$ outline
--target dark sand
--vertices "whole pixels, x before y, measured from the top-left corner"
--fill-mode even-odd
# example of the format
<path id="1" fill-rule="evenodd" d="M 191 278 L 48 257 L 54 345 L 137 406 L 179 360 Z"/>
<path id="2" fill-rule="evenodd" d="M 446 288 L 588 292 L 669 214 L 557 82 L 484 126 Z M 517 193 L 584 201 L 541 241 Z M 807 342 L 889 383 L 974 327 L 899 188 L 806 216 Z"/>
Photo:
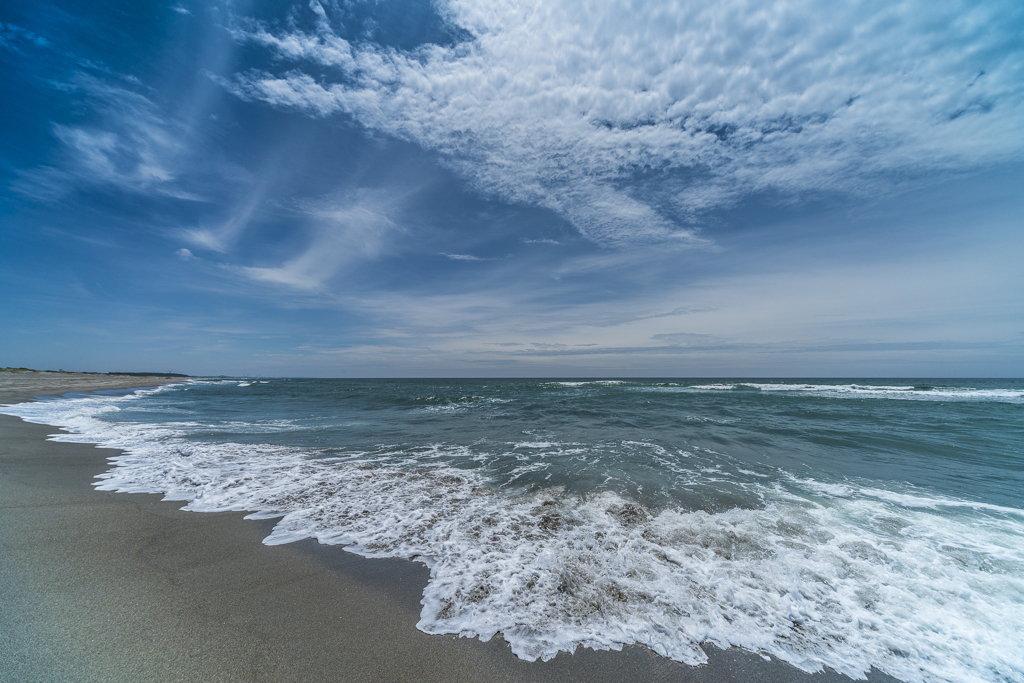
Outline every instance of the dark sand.
<path id="1" fill-rule="evenodd" d="M 521 662 L 498 637 L 487 643 L 449 636 L 429 636 L 415 629 L 428 572 L 422 565 L 402 560 L 370 560 L 309 540 L 282 546 L 261 545 L 273 522 L 243 520 L 241 513 L 189 513 L 178 510 L 183 503 L 161 502 L 157 495 L 96 492 L 91 485 L 114 451 L 88 445 L 45 441 L 56 429 L 0 415 L 0 682 L 228 681 L 704 681 L 830 682 L 851 680 L 829 671 L 810 676 L 784 663 L 734 649 L 707 647 L 710 663 L 699 667 L 684 666 L 636 646 L 617 652 L 578 651 L 547 662 Z M 35 395 L 152 385 L 144 378 L 109 378 L 90 376 L 32 377 L 0 372 L 0 404 L 29 400 Z M 873 670 L 871 681 L 896 681 Z"/>

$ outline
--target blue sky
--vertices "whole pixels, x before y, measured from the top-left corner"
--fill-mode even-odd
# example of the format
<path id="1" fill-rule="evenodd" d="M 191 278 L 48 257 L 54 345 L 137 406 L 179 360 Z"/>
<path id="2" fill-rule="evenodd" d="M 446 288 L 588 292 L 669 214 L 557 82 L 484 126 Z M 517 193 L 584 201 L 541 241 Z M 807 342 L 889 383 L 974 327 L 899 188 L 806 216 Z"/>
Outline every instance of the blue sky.
<path id="1" fill-rule="evenodd" d="M 435 2 L 14 2 L 0 7 L 0 130 L 0 365 L 87 370 L 164 370 L 200 374 L 353 376 L 1024 376 L 1024 6 L 1017 2 L 672 2 L 620 0 L 447 0 Z"/>

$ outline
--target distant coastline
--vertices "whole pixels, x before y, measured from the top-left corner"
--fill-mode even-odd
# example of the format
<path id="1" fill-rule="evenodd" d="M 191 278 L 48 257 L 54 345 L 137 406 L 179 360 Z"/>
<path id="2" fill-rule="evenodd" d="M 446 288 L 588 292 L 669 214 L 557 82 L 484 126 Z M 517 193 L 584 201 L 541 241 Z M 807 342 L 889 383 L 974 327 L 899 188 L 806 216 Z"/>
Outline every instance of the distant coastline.
<path id="1" fill-rule="evenodd" d="M 164 377 L 187 378 L 192 376 L 183 373 L 167 372 L 112 371 L 106 372 L 77 371 L 55 370 L 41 370 L 23 367 L 2 367 L 0 372 L 14 372 L 67 375 L 72 376 L 82 375 L 95 376 L 120 376 L 143 377 Z"/>

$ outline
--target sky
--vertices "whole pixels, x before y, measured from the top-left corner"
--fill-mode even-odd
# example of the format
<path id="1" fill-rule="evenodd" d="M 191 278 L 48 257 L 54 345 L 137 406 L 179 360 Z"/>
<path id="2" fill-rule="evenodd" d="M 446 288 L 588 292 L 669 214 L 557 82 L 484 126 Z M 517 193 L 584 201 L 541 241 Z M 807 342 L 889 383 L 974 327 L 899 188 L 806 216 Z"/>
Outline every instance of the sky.
<path id="1" fill-rule="evenodd" d="M 1017 0 L 980 1 L 523 0 L 101 1 L 91 3 L 7 0 L 0 13 L 0 365 L 88 371 L 169 371 L 200 375 L 360 377 L 1024 377 L 1024 5 Z"/>

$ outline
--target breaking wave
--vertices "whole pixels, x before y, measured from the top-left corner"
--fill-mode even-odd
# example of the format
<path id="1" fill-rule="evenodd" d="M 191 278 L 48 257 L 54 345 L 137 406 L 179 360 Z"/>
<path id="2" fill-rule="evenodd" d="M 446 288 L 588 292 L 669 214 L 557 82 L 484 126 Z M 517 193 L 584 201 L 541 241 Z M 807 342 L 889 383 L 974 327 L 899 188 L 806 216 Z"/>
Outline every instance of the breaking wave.
<path id="1" fill-rule="evenodd" d="M 265 444 L 215 443 L 190 438 L 182 425 L 120 422 L 104 419 L 149 392 L 132 396 L 65 399 L 5 407 L 3 412 L 68 430 L 54 440 L 88 442 L 123 449 L 96 484 L 100 490 L 160 493 L 194 511 L 249 511 L 252 518 L 280 518 L 265 543 L 278 544 L 311 537 L 368 557 L 404 557 L 425 563 L 431 569 L 418 628 L 424 631 L 490 639 L 500 633 L 521 659 L 547 659 L 580 646 L 610 650 L 637 642 L 664 656 L 693 665 L 707 660 L 700 643 L 739 647 L 777 657 L 807 672 L 829 668 L 859 679 L 873 666 L 904 681 L 1022 681 L 1024 671 L 1024 511 L 851 482 L 832 483 L 788 475 L 770 482 L 756 472 L 743 486 L 756 488 L 762 506 L 718 511 L 647 507 L 608 490 L 577 494 L 555 487 L 539 490 L 497 486 L 481 469 L 467 470 L 411 453 L 402 461 L 402 447 L 330 457 L 314 449 Z M 457 457 L 460 447 L 436 443 L 429 448 Z M 553 444 L 539 441 L 515 444 L 520 450 L 543 449 Z"/>

